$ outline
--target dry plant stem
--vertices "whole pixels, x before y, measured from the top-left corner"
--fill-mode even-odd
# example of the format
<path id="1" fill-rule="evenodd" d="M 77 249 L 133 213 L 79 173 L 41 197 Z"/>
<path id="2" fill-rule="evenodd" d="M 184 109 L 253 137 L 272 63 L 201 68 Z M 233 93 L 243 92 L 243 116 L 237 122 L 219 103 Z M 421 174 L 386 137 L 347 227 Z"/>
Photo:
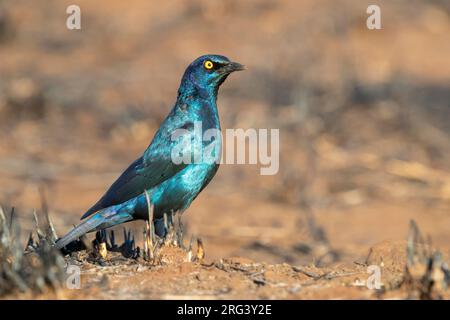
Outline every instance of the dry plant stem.
<path id="1" fill-rule="evenodd" d="M 431 242 L 429 238 L 425 241 L 416 223 L 412 220 L 410 223 L 410 227 L 408 235 L 407 248 L 407 261 L 402 284 L 408 292 L 409 297 L 423 299 L 427 300 L 432 299 L 441 298 L 443 290 L 447 290 L 450 282 L 450 272 L 447 265 L 442 259 L 442 254 L 438 251 L 432 249 Z"/>
<path id="2" fill-rule="evenodd" d="M 192 253 L 193 241 L 194 237 L 192 235 L 191 237 L 187 251 L 187 262 L 192 262 L 193 260 L 193 251 Z"/>
<path id="3" fill-rule="evenodd" d="M 35 222 L 36 226 L 34 231 L 38 234 L 39 239 L 36 243 L 31 232 L 25 250 L 21 247 L 20 240 L 20 227 L 13 213 L 12 220 L 7 223 L 5 213 L 0 206 L 0 295 L 18 292 L 26 292 L 30 291 L 34 293 L 43 292 L 48 287 L 55 290 L 60 288 L 65 275 L 64 264 L 64 260 L 59 251 L 52 246 L 50 229 L 47 229 L 47 233 L 43 233 L 39 227 L 37 216 L 35 213 Z"/>
<path id="4" fill-rule="evenodd" d="M 184 249 L 183 232 L 183 225 L 181 219 L 182 212 L 178 212 L 176 213 L 177 217 L 177 230 L 176 234 L 177 238 L 177 241 L 180 247 L 180 248 Z"/>
<path id="5" fill-rule="evenodd" d="M 146 189 L 145 194 L 148 211 L 148 221 L 146 222 L 146 226 L 145 239 L 144 239 L 146 250 L 145 255 L 149 261 L 154 259 L 153 258 L 154 241 L 154 237 L 152 234 L 154 233 L 153 226 L 153 221 L 154 217 L 153 206 L 151 203 L 149 195 L 147 190 Z"/>

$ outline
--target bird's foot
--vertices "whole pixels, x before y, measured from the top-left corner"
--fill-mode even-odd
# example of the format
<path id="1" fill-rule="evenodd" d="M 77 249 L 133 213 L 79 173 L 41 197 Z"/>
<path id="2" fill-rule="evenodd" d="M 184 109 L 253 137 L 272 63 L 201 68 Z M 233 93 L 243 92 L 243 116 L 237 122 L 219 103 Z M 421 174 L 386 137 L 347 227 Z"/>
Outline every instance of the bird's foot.
<path id="1" fill-rule="evenodd" d="M 157 235 L 161 237 L 164 241 L 164 245 L 169 246 L 178 247 L 185 250 L 183 239 L 183 225 L 181 219 L 182 212 L 175 212 L 169 215 L 164 213 L 164 217 L 158 221 L 155 221 L 155 228 Z"/>

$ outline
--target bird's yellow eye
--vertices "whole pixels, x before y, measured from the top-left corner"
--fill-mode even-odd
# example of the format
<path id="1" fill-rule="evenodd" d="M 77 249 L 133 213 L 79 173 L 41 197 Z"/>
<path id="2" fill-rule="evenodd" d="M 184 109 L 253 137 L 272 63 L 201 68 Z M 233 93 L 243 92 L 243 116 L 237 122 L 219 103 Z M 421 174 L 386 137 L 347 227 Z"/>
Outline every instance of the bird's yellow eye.
<path id="1" fill-rule="evenodd" d="M 207 59 L 204 63 L 204 65 L 205 69 L 210 70 L 214 67 L 214 65 L 212 61 L 208 60 Z"/>

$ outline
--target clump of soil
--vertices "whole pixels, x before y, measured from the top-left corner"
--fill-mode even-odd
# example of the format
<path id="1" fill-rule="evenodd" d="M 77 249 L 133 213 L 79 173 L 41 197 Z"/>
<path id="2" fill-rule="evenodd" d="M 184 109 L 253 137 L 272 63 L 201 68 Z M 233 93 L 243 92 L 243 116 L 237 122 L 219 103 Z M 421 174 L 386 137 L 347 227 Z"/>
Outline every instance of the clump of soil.
<path id="1" fill-rule="evenodd" d="M 43 293 L 50 289 L 57 290 L 62 283 L 65 277 L 64 260 L 59 251 L 52 246 L 51 237 L 42 233 L 38 228 L 38 241 L 34 241 L 31 235 L 27 245 L 27 250 L 24 251 L 20 243 L 20 230 L 18 225 L 12 218 L 14 211 L 11 211 L 11 217 L 9 223 L 2 208 L 0 206 L 0 297 L 9 293 L 22 292 Z"/>

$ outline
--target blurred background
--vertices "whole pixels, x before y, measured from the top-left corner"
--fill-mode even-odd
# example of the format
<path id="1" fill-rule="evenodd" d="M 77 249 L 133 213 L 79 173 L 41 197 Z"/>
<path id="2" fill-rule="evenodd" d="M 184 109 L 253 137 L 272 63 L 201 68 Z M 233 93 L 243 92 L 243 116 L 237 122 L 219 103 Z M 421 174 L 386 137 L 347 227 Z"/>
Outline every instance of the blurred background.
<path id="1" fill-rule="evenodd" d="M 259 261 L 326 264 L 363 258 L 369 247 L 381 241 L 405 239 L 410 219 L 415 219 L 436 246 L 449 253 L 450 242 L 450 2 L 446 0 L 349 1 L 315 0 L 186 1 L 176 0 L 161 2 L 142 0 L 127 1 L 3 0 L 0 5 L 0 202 L 8 211 L 13 205 L 25 231 L 32 228 L 32 211 L 42 207 L 43 192 L 59 235 L 65 233 L 104 192 L 130 162 L 139 157 L 175 101 L 180 79 L 187 65 L 198 56 L 208 53 L 222 54 L 246 65 L 248 70 L 231 76 L 221 88 L 218 103 L 223 128 L 280 128 L 280 170 L 276 176 L 260 176 L 258 166 L 223 165 L 215 178 L 184 215 L 187 232 L 203 238 L 208 258 L 243 256 Z M 382 30 L 368 30 L 366 9 L 371 3 L 381 6 Z M 81 30 L 67 30 L 66 7 L 75 3 L 81 7 Z M 144 225 L 136 222 L 132 227 L 140 231 Z"/>

